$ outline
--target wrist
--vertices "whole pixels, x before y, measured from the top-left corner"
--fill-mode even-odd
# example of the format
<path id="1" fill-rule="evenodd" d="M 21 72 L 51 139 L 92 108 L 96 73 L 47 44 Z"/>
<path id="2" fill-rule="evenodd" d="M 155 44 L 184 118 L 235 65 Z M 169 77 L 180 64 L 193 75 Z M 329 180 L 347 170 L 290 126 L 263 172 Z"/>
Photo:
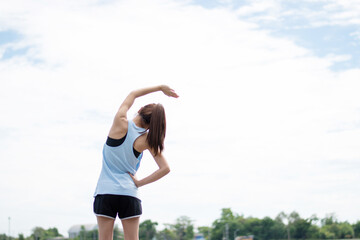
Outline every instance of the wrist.
<path id="1" fill-rule="evenodd" d="M 142 181 L 143 180 L 138 180 L 136 185 L 137 185 L 138 188 L 143 186 L 144 185 Z"/>

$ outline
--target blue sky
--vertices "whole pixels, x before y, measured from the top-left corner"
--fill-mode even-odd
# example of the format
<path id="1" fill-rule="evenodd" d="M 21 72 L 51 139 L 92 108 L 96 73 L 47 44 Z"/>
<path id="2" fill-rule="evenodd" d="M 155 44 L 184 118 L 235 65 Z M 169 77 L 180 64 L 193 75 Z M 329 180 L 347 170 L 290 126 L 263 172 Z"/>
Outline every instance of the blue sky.
<path id="1" fill-rule="evenodd" d="M 0 96 L 2 117 L 0 121 L 0 192 L 8 194 L 0 203 L 0 233 L 7 233 L 8 216 L 12 219 L 11 235 L 15 236 L 19 233 L 29 234 L 34 226 L 57 227 L 64 236 L 72 225 L 94 223 L 95 219 L 91 209 L 92 196 L 101 166 L 101 150 L 114 114 L 122 100 L 129 91 L 140 87 L 166 83 L 180 94 L 180 99 L 168 99 L 157 93 L 137 100 L 127 117 L 134 116 L 138 108 L 150 102 L 162 102 L 166 109 L 168 125 L 165 154 L 173 171 L 165 178 L 141 189 L 144 211 L 143 220 L 151 219 L 162 224 L 171 223 L 181 215 L 189 216 L 197 226 L 209 225 L 219 216 L 221 208 L 228 207 L 245 216 L 274 217 L 280 212 L 298 211 L 303 218 L 316 213 L 320 218 L 335 211 L 339 220 L 353 222 L 359 220 L 360 210 L 354 207 L 360 202 L 359 176 L 360 120 L 359 78 L 360 8 L 357 0 L 307 1 L 178 1 L 166 0 L 144 1 L 53 1 L 45 5 L 40 1 L 17 0 L 0 2 Z M 156 165 L 149 154 L 145 153 L 138 175 L 140 179 L 155 170 Z M 284 194 L 293 197 L 284 199 Z"/>
<path id="2" fill-rule="evenodd" d="M 5 31 L 0 31 L 0 45 L 9 44 L 19 41 L 21 38 L 21 37 L 16 31 L 12 30 L 7 30 Z M 19 50 L 14 50 L 10 47 L 7 47 L 2 55 L 2 56 L 1 60 L 5 60 L 17 55 L 24 55 L 26 52 L 27 51 L 23 49 Z"/>
<path id="3" fill-rule="evenodd" d="M 329 10 L 327 14 L 321 14 L 324 10 L 332 1 L 276 1 L 280 7 L 277 11 L 273 19 L 257 19 L 261 17 L 273 15 L 271 7 L 266 9 L 261 9 L 248 15 L 240 16 L 240 18 L 257 24 L 260 29 L 268 30 L 274 36 L 289 38 L 293 40 L 297 44 L 311 50 L 316 56 L 323 57 L 330 54 L 339 55 L 349 55 L 348 59 L 344 61 L 334 63 L 331 67 L 332 70 L 339 71 L 346 69 L 355 68 L 360 66 L 360 61 L 359 30 L 360 32 L 359 22 L 355 23 L 336 23 L 331 20 L 332 14 L 347 11 L 339 5 L 336 11 Z M 207 8 L 217 8 L 222 7 L 227 8 L 238 9 L 242 7 L 246 7 L 251 3 L 260 4 L 267 1 L 201 1 L 195 0 L 191 2 Z M 284 14 L 289 11 L 294 11 L 293 14 Z M 357 19 L 360 14 L 357 10 Z M 354 1 L 353 4 L 360 5 Z M 320 25 L 315 23 L 321 21 Z M 275 1 L 268 1 L 270 4 Z M 275 4 L 273 7 L 276 8 Z"/>
<path id="4" fill-rule="evenodd" d="M 0 44 L 3 44 L 13 42 L 19 39 L 20 39 L 20 38 L 19 34 L 14 31 L 8 30 L 6 31 L 1 31 L 0 34 Z"/>

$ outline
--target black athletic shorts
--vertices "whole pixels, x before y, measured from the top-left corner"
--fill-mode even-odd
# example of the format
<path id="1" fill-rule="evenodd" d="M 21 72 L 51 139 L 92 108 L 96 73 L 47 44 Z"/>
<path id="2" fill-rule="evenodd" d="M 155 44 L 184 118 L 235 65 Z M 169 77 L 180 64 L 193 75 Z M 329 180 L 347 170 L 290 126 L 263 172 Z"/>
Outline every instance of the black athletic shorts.
<path id="1" fill-rule="evenodd" d="M 105 194 L 103 195 L 96 195 L 93 206 L 94 211 L 95 215 L 100 216 L 108 217 L 114 219 L 118 216 L 121 220 L 135 217 L 141 216 L 142 212 L 141 200 L 137 198 L 129 196 L 121 195 L 117 195 Z"/>

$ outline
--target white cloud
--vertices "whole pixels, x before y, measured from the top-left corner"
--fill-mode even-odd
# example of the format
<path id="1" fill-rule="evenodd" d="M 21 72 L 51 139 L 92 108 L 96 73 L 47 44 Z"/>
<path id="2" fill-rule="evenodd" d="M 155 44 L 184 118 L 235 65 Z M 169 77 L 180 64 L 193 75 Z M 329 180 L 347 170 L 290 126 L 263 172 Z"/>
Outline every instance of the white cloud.
<path id="1" fill-rule="evenodd" d="M 350 60 L 353 57 L 350 55 L 339 55 L 329 54 L 325 57 L 327 58 L 334 62 L 341 62 Z"/>
<path id="2" fill-rule="evenodd" d="M 292 25 L 289 25 L 290 28 L 307 27 L 334 26 L 339 26 L 360 25 L 360 5 L 358 0 L 352 0 L 344 1 L 340 0 L 324 1 L 320 0 L 299 2 L 296 8 L 290 8 L 286 5 L 290 4 L 294 4 L 287 1 L 274 1 L 259 0 L 255 1 L 251 1 L 247 4 L 238 8 L 236 11 L 239 16 L 244 17 L 248 17 L 248 20 L 255 22 L 284 22 L 285 25 L 288 20 L 286 19 L 290 17 L 297 19 L 302 19 L 300 23 L 294 23 L 291 21 Z M 313 8 L 315 3 L 316 9 Z M 258 14 L 254 18 L 254 14 Z"/>
<path id="3" fill-rule="evenodd" d="M 269 11 L 274 12 L 274 10 L 279 10 L 280 4 L 279 6 L 279 2 L 275 1 L 263 1 L 259 0 L 261 1 L 252 1 L 247 5 L 241 7 L 236 11 L 238 15 L 245 16 L 252 15 L 255 13 L 263 13 Z"/>
<path id="4" fill-rule="evenodd" d="M 133 115 L 140 106 L 148 102 L 161 102 L 166 106 L 169 126 L 165 154 L 172 168 L 171 174 L 164 179 L 143 189 L 144 217 L 163 223 L 174 221 L 179 215 L 187 215 L 195 220 L 198 225 L 210 224 L 219 215 L 221 207 L 232 207 L 236 212 L 260 217 L 294 209 L 307 216 L 315 213 L 321 216 L 328 212 L 337 212 L 342 219 L 353 221 L 360 214 L 349 207 L 360 201 L 357 186 L 348 190 L 347 185 L 360 180 L 357 174 L 359 154 L 359 123 L 353 119 L 359 119 L 359 68 L 337 73 L 328 70 L 334 61 L 343 61 L 347 56 L 329 55 L 323 58 L 316 57 L 307 49 L 297 46 L 291 40 L 272 37 L 265 31 L 256 30 L 255 25 L 238 19 L 237 13 L 224 9 L 209 9 L 162 0 L 158 1 L 122 1 L 99 5 L 58 1 L 41 8 L 42 2 L 28 4 L 24 1 L 1 3 L 1 24 L 25 35 L 20 44 L 32 46 L 30 55 L 0 62 L 1 87 L 0 92 L 1 112 L 0 126 L 6 134 L 1 136 L 0 191 L 9 194 L 0 204 L 2 216 L 11 216 L 14 222 L 13 234 L 20 232 L 28 233 L 33 226 L 58 227 L 63 234 L 73 224 L 95 222 L 91 207 L 92 195 L 100 169 L 101 159 L 101 148 L 116 109 L 127 93 L 135 88 L 166 82 L 180 93 L 180 98 L 176 100 L 167 98 L 158 93 L 137 100 L 129 116 Z M 144 176 L 157 167 L 148 155 L 143 160 L 139 175 Z M 270 6 L 251 6 L 250 12 L 267 10 Z M 7 232 L 7 218 L 0 221 L 0 232 Z M 42 59 L 40 63 L 29 62 L 29 58 Z"/>
<path id="5" fill-rule="evenodd" d="M 352 33 L 349 35 L 353 36 L 358 40 L 360 40 L 360 31 L 357 31 Z"/>

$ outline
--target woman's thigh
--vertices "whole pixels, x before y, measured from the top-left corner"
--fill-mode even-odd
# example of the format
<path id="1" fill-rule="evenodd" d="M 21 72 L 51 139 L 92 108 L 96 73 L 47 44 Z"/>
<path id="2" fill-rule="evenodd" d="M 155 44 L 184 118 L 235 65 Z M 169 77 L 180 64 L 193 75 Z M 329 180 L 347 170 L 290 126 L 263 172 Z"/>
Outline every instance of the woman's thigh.
<path id="1" fill-rule="evenodd" d="M 115 219 L 109 218 L 110 217 L 97 216 L 98 227 L 99 235 L 99 240 L 113 240 L 113 232 Z"/>
<path id="2" fill-rule="evenodd" d="M 123 219 L 121 220 L 123 228 L 124 234 L 124 240 L 138 240 L 139 238 L 138 234 L 139 230 L 139 223 L 140 217 L 132 217 L 134 218 Z"/>

